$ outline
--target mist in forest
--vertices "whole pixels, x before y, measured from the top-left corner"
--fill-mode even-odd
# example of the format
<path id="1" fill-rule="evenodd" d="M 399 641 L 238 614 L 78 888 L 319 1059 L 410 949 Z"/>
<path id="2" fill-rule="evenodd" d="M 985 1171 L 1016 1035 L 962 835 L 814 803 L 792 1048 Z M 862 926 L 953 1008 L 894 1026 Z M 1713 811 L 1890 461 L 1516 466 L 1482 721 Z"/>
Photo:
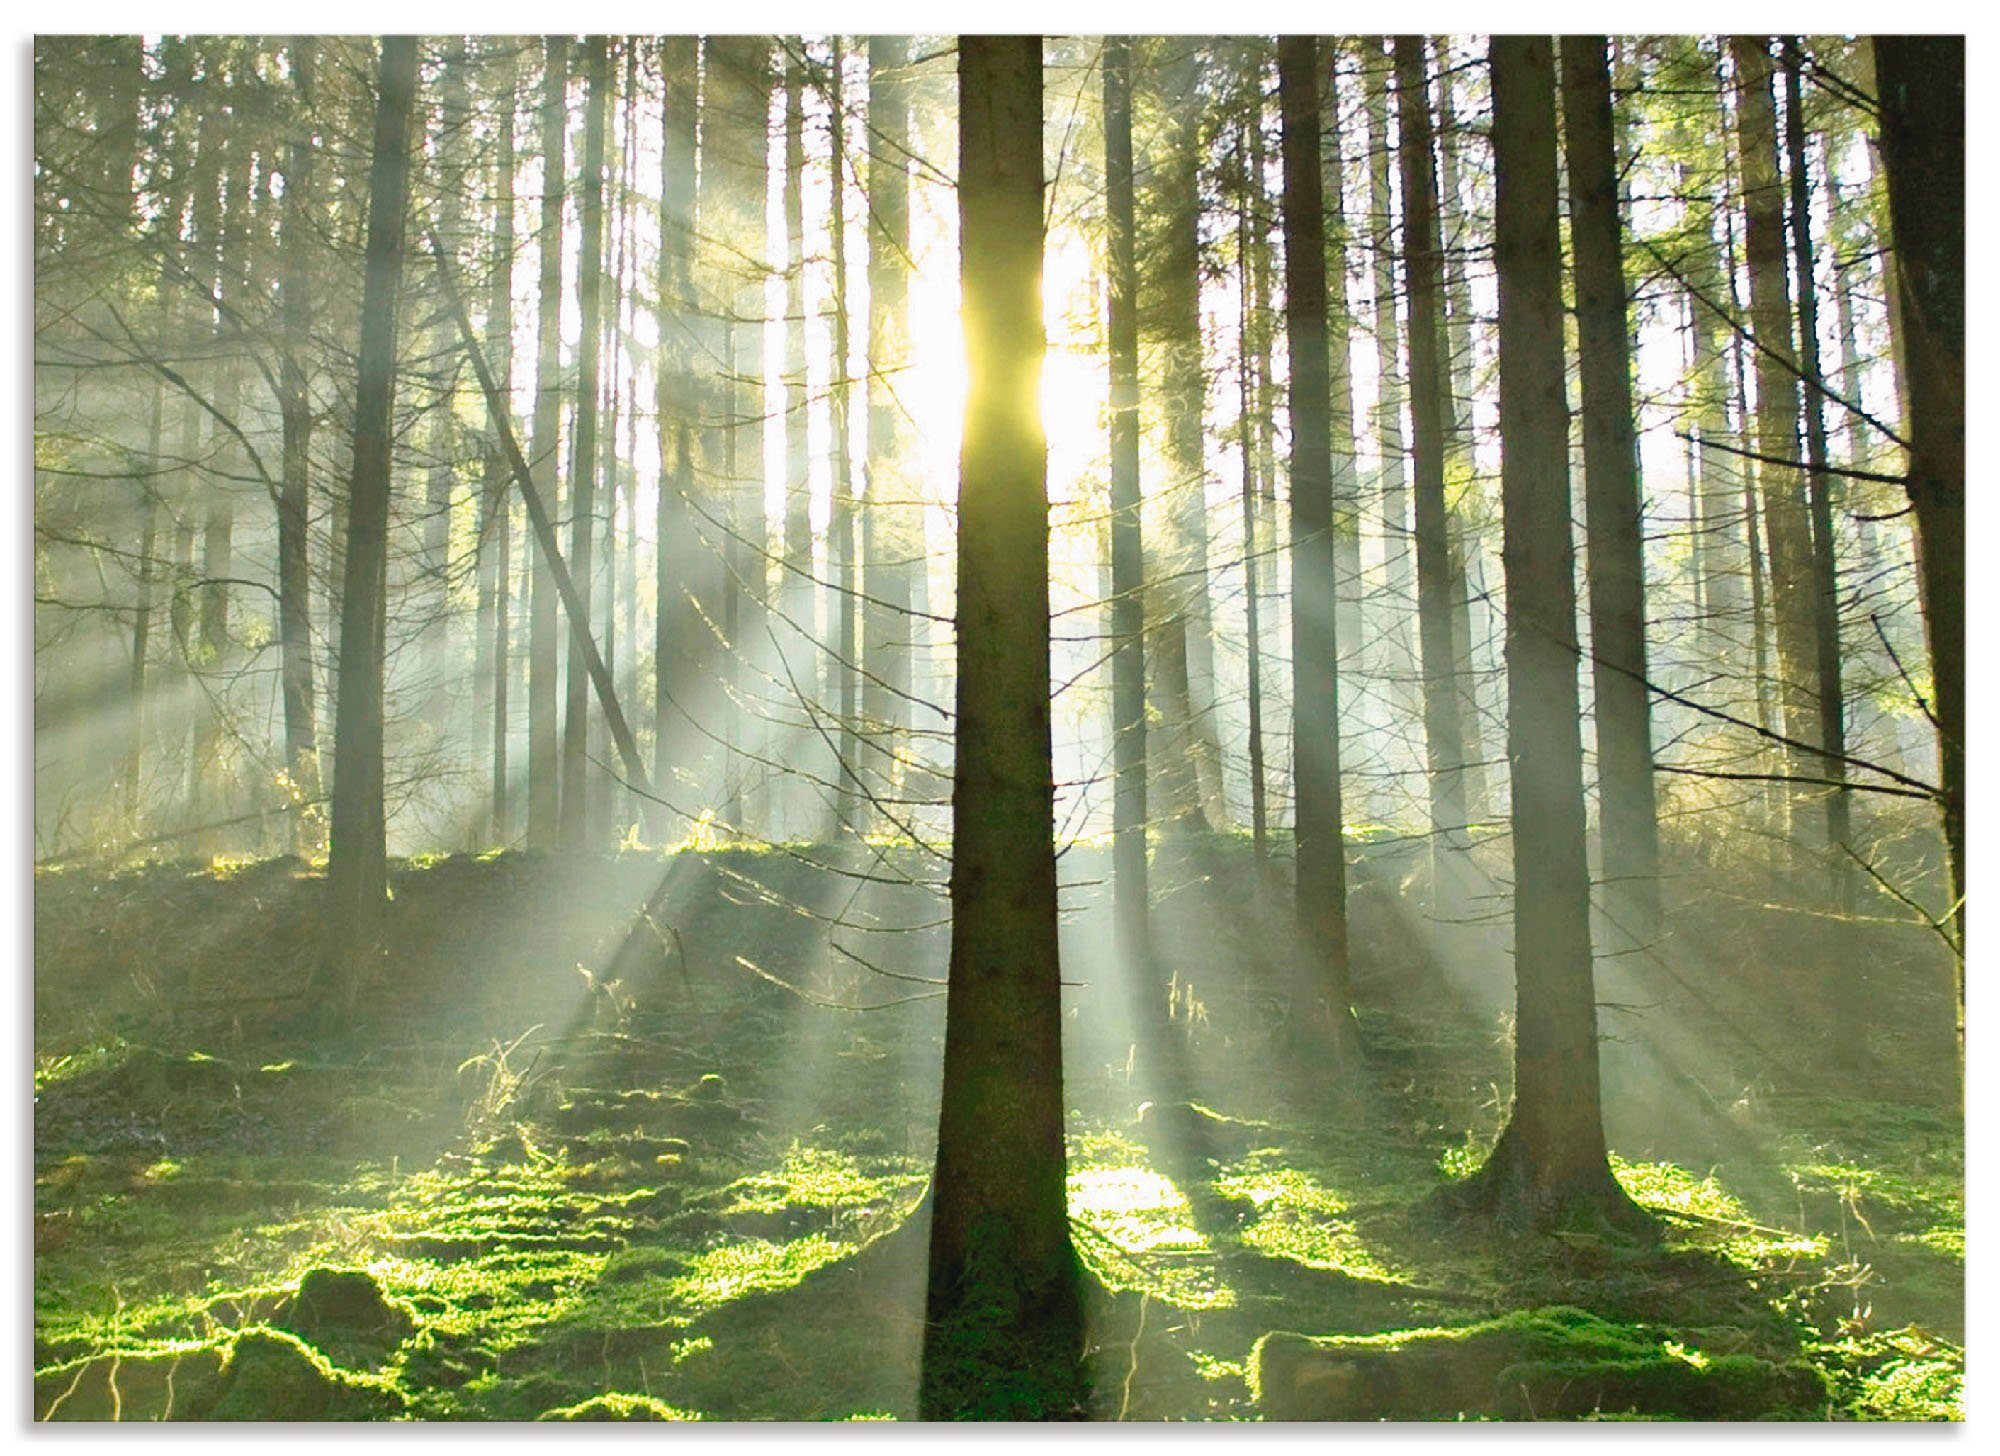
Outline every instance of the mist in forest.
<path id="1" fill-rule="evenodd" d="M 502 36 L 45 36 L 34 65 L 36 1418 L 1962 1419 L 1964 931 L 1964 48 L 1957 36 Z"/>

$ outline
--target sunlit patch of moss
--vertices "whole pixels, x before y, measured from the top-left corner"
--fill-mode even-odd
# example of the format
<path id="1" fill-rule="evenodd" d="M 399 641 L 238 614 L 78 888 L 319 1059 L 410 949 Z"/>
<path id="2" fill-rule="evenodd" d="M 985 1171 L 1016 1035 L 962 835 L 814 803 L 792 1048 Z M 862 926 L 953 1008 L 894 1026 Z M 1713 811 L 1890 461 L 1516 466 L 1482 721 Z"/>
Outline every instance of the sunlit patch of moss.
<path id="1" fill-rule="evenodd" d="M 682 1410 L 649 1396 L 610 1391 L 571 1405 L 546 1411 L 537 1418 L 543 1421 L 697 1421 L 703 1418 L 699 1413 Z"/>
<path id="2" fill-rule="evenodd" d="M 1084 1219 L 1130 1254 L 1143 1254 L 1163 1250 L 1191 1251 L 1206 1248 L 1206 1242 L 1191 1223 L 1192 1213 L 1187 1201 L 1170 1179 L 1146 1167 L 1088 1168 L 1068 1178 L 1068 1203 L 1073 1218 Z"/>
<path id="3" fill-rule="evenodd" d="M 1788 1165 L 1785 1170 L 1804 1191 L 1836 1194 L 1861 1219 L 1880 1218 L 1883 1213 L 1954 1223 L 1963 1218 L 1962 1175 L 1957 1169 L 1914 1176 L 1875 1166 L 1867 1166 L 1848 1161 Z"/>
<path id="4" fill-rule="evenodd" d="M 1258 1216 L 1241 1234 L 1245 1243 L 1261 1252 L 1315 1268 L 1332 1269 L 1360 1278 L 1395 1280 L 1402 1276 L 1384 1264 L 1360 1237 L 1348 1215 L 1350 1202 L 1303 1169 L 1276 1163 L 1269 1155 L 1254 1156 L 1215 1183 L 1216 1190 L 1225 1197 L 1250 1203 Z"/>
<path id="5" fill-rule="evenodd" d="M 1963 1421 L 1964 1350 L 1959 1346 L 1919 1328 L 1908 1328 L 1858 1335 L 1821 1346 L 1817 1352 L 1829 1370 L 1845 1411 L 1858 1419 L 1894 1421 Z"/>
<path id="6" fill-rule="evenodd" d="M 686 1273 L 669 1284 L 669 1295 L 691 1315 L 704 1313 L 745 1295 L 790 1287 L 819 1267 L 851 1252 L 851 1247 L 818 1233 L 783 1244 L 756 1238 L 725 1244 L 701 1253 L 691 1260 Z"/>
<path id="7" fill-rule="evenodd" d="M 1828 1251 L 1831 1242 L 1826 1235 L 1773 1228 L 1758 1222 L 1740 1200 L 1723 1188 L 1713 1174 L 1698 1178 L 1688 1170 L 1671 1163 L 1630 1161 L 1611 1153 L 1611 1169 L 1628 1194 L 1649 1210 L 1674 1217 L 1677 1221 L 1723 1235 L 1711 1243 L 1717 1253 L 1740 1267 L 1749 1268 L 1783 1257 L 1820 1257 Z"/>
<path id="8" fill-rule="evenodd" d="M 723 1212 L 775 1212 L 788 1206 L 825 1209 L 879 1205 L 922 1184 L 925 1175 L 913 1158 L 869 1159 L 873 1172 L 857 1158 L 831 1149 L 807 1146 L 794 1141 L 778 1169 L 740 1177 L 725 1190 L 732 1196 Z"/>
<path id="9" fill-rule="evenodd" d="M 1618 1322 L 1572 1307 L 1516 1310 L 1475 1324 L 1390 1331 L 1368 1336 L 1309 1337 L 1278 1331 L 1261 1338 L 1252 1352 L 1250 1388 L 1266 1414 L 1279 1419 L 1405 1419 L 1494 1414 L 1506 1418 L 1568 1418 L 1627 1411 L 1710 1419 L 1821 1412 L 1827 1390 L 1821 1375 L 1798 1360 L 1771 1361 L 1741 1353 L 1713 1354 L 1693 1341 L 1649 1326 Z"/>
<path id="10" fill-rule="evenodd" d="M 1098 1280 L 1113 1290 L 1139 1290 L 1184 1309 L 1222 1308 L 1236 1303 L 1234 1292 L 1221 1280 L 1212 1248 L 1195 1226 L 1189 1200 L 1171 1180 L 1143 1165 L 1124 1165 L 1073 1170 L 1068 1179 L 1068 1206 L 1079 1255 Z"/>

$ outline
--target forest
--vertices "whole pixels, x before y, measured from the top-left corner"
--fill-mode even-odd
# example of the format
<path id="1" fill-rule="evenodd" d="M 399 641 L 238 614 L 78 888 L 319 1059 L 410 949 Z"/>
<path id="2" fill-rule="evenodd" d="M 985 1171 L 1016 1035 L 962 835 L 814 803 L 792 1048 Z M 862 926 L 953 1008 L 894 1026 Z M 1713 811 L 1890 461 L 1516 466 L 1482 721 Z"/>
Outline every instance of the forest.
<path id="1" fill-rule="evenodd" d="M 33 53 L 33 1418 L 184 1420 L 1962 1420 L 1965 1336 L 1965 45 L 1963 36 L 716 36 L 39 36 Z"/>

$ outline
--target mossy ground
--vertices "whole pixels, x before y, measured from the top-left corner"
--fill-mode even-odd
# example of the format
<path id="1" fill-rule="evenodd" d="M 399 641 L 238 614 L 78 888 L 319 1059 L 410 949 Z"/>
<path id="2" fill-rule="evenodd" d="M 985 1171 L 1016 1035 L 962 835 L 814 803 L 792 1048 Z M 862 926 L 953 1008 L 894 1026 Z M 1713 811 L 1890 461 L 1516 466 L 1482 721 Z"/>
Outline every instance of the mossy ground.
<path id="1" fill-rule="evenodd" d="M 318 932 L 320 878 L 295 862 L 46 875 L 37 883 L 35 1293 L 37 1415 L 496 1419 L 873 1418 L 914 1414 L 922 1300 L 921 1202 L 934 1133 L 942 1003 L 934 995 L 947 941 L 930 891 L 938 867 L 891 848 L 860 882 L 815 866 L 816 853 L 449 857 L 397 872 L 390 966 L 350 1039 L 316 1039 L 301 995 Z M 1665 1230 L 1654 1247 L 1593 1235 L 1524 1241 L 1437 1216 L 1428 1195 L 1477 1164 L 1507 1102 L 1505 940 L 1423 918 L 1392 847 L 1364 851 L 1354 901 L 1365 1074 L 1338 1095 L 1278 1050 L 1284 990 L 1246 846 L 1222 837 L 1160 853 L 1158 914 L 1183 1076 L 1178 1099 L 1142 1096 L 1126 991 L 1108 977 L 1100 890 L 1079 888 L 1065 935 L 1072 1217 L 1086 1284 L 1094 1416 L 1255 1418 L 1256 1343 L 1272 1331 L 1298 1332 L 1312 1348 L 1397 1355 L 1477 1330 L 1515 1380 L 1472 1379 L 1380 1414 L 1552 1414 L 1513 1393 L 1577 1389 L 1577 1365 L 1596 1369 L 1592 1411 L 1906 1420 L 1956 1417 L 1963 1370 L 1963 1151 L 1930 947 L 1915 934 L 1865 926 L 1810 945 L 1786 913 L 1688 896 L 1689 944 L 1665 974 L 1618 968 L 1600 994 L 1649 1009 L 1606 1013 L 1607 1113 L 1619 1179 Z M 1866 956 L 1875 997 L 1865 1071 L 1830 1070 L 1825 966 Z M 1079 887 L 1109 874 L 1087 847 L 1062 862 Z M 1746 1393 L 1718 1410 L 1716 1370 Z"/>

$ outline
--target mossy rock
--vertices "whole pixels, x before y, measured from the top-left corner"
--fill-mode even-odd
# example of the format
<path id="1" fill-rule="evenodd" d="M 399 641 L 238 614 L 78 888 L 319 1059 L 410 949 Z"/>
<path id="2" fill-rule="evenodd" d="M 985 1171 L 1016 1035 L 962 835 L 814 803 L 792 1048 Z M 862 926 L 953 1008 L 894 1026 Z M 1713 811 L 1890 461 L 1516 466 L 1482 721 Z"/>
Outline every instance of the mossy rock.
<path id="1" fill-rule="evenodd" d="M 595 1396 L 571 1406 L 561 1407 L 544 1412 L 537 1419 L 543 1421 L 687 1421 L 700 1419 L 699 1414 L 683 1411 L 649 1396 L 612 1392 Z"/>
<path id="2" fill-rule="evenodd" d="M 212 1406 L 219 1392 L 225 1352 L 214 1343 L 148 1352 L 109 1352 L 86 1356 L 35 1372 L 34 1407 L 36 1420 L 96 1421 L 198 1418 Z"/>
<path id="3" fill-rule="evenodd" d="M 336 1370 L 316 1351 L 288 1332 L 260 1327 L 239 1333 L 221 1372 L 221 1396 L 200 1418 L 219 1420 L 269 1421 L 381 1419 L 400 1413 L 406 1403 L 400 1393 L 386 1383 Z"/>
<path id="4" fill-rule="evenodd" d="M 1445 1419 L 1467 1414 L 1516 1419 L 1576 1418 L 1604 1413 L 1662 1414 L 1711 1419 L 1820 1415 L 1827 1401 L 1824 1379 L 1803 1362 L 1774 1362 L 1744 1354 L 1709 1355 L 1700 1349 L 1699 1331 L 1690 1345 L 1565 1306 L 1522 1311 L 1466 1326 L 1398 1331 L 1367 1337 L 1312 1337 L 1285 1332 L 1267 1333 L 1252 1350 L 1249 1386 L 1267 1420 L 1362 1420 Z"/>
<path id="5" fill-rule="evenodd" d="M 412 1333 L 416 1323 L 405 1306 L 385 1296 L 373 1278 L 364 1271 L 315 1267 L 301 1279 L 297 1293 L 275 1323 L 350 1364 L 356 1356 L 362 1364 L 393 1349 Z"/>

